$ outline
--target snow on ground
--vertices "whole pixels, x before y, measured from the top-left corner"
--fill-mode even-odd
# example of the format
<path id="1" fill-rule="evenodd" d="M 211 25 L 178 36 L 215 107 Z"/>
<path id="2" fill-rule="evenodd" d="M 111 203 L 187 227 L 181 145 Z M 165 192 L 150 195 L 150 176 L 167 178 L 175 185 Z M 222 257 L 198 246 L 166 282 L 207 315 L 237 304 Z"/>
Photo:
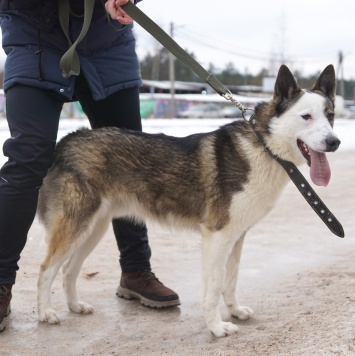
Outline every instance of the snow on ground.
<path id="1" fill-rule="evenodd" d="M 214 130 L 224 124 L 231 122 L 231 119 L 151 119 L 143 120 L 143 131 L 150 133 L 162 133 L 174 136 L 186 136 L 190 134 L 201 132 L 206 132 Z M 342 142 L 338 152 L 349 151 L 355 151 L 355 141 L 354 137 L 355 131 L 355 120 L 347 119 L 336 119 L 335 130 Z M 69 133 L 81 127 L 90 127 L 87 119 L 72 119 L 64 118 L 60 120 L 58 139 Z M 0 117 L 0 147 L 2 147 L 3 143 L 9 136 L 6 119 Z M 3 155 L 1 149 L 0 158 L 0 166 L 7 160 Z"/>

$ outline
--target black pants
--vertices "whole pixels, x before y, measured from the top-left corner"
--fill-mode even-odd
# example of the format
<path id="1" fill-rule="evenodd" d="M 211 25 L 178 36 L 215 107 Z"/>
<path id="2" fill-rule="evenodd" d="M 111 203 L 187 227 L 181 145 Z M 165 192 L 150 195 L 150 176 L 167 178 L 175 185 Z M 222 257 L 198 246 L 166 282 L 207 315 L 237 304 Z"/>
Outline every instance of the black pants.
<path id="1" fill-rule="evenodd" d="M 58 129 L 60 115 L 64 102 L 64 97 L 55 92 L 22 85 L 16 85 L 8 90 L 6 97 L 7 118 L 11 134 L 11 138 L 5 141 L 3 148 L 4 154 L 9 159 L 0 170 L 0 284 L 14 284 L 21 252 L 25 246 L 27 235 L 35 216 L 39 189 L 48 169 L 51 165 Z M 139 107 L 139 95 L 138 88 L 132 88 L 119 91 L 102 100 L 94 101 L 85 78 L 81 75 L 76 80 L 75 93 L 89 119 L 91 126 L 95 128 L 106 126 L 115 126 L 142 131 Z M 120 252 L 120 263 L 123 271 L 129 271 L 150 268 L 150 261 L 151 251 L 149 246 L 146 227 L 133 224 L 121 219 L 115 219 L 112 224 Z"/>

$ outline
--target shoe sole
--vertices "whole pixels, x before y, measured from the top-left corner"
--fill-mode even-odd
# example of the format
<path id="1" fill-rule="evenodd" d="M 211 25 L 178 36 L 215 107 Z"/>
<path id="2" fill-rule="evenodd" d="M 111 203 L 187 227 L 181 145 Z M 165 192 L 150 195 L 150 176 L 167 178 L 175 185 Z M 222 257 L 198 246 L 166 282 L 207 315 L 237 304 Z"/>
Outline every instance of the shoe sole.
<path id="1" fill-rule="evenodd" d="M 4 325 L 5 323 L 5 318 L 10 314 L 11 310 L 10 304 L 7 310 L 7 313 L 6 313 L 2 322 L 0 325 L 0 333 L 4 331 L 6 329 L 6 325 Z"/>
<path id="2" fill-rule="evenodd" d="M 179 299 L 172 300 L 168 301 L 163 301 L 161 302 L 148 299 L 137 293 L 133 291 L 119 286 L 117 290 L 116 295 L 121 298 L 123 298 L 129 300 L 135 299 L 139 299 L 141 304 L 144 306 L 151 308 L 159 309 L 160 308 L 165 308 L 175 306 L 177 306 L 181 304 Z"/>

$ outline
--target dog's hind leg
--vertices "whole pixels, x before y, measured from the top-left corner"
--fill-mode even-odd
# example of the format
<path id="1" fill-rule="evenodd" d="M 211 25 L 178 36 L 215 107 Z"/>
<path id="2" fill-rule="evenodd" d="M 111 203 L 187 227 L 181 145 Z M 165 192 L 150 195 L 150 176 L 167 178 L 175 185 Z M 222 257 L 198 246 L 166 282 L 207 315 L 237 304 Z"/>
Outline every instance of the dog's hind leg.
<path id="1" fill-rule="evenodd" d="M 37 287 L 38 287 L 37 298 L 37 305 L 39 320 L 45 322 L 51 323 L 51 324 L 60 322 L 54 309 L 52 310 L 50 296 L 52 284 L 60 268 L 66 259 L 69 257 L 71 241 L 69 236 L 66 222 L 64 218 L 60 218 L 55 223 L 52 231 L 48 240 L 48 249 L 46 258 L 40 267 L 38 282 Z"/>
<path id="2" fill-rule="evenodd" d="M 245 321 L 246 320 L 255 313 L 248 307 L 244 306 L 240 306 L 237 296 L 236 292 L 239 269 L 240 260 L 245 234 L 245 232 L 236 242 L 228 259 L 226 266 L 226 272 L 223 291 L 223 295 L 225 303 L 229 310 L 231 315 Z"/>
<path id="3" fill-rule="evenodd" d="M 203 242 L 202 261 L 203 279 L 202 304 L 207 325 L 211 332 L 217 337 L 227 336 L 236 333 L 239 329 L 236 325 L 230 322 L 223 322 L 221 316 L 218 306 L 220 298 L 222 294 L 226 269 L 225 267 L 231 250 L 235 242 L 235 239 L 231 233 L 225 229 L 217 232 L 211 232 L 207 229 L 203 229 Z"/>
<path id="4" fill-rule="evenodd" d="M 88 236 L 85 236 L 84 242 L 78 247 L 67 261 L 63 264 L 62 271 L 63 287 L 69 310 L 76 313 L 85 313 L 85 314 L 93 312 L 93 307 L 89 304 L 79 300 L 77 293 L 76 282 L 83 263 L 87 256 L 91 253 L 103 236 L 107 229 L 111 220 L 109 218 L 105 218 L 98 222 L 95 218 L 92 224 L 93 229 L 92 232 L 87 231 Z"/>

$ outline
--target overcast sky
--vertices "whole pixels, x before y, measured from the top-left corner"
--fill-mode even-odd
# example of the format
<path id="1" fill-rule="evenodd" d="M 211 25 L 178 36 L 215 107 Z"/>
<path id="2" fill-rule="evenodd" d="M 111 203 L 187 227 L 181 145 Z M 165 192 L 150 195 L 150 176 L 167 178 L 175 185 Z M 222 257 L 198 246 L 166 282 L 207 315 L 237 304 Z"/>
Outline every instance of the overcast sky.
<path id="1" fill-rule="evenodd" d="M 137 5 L 152 19 L 158 23 L 166 32 L 170 32 L 170 23 L 174 24 L 175 31 L 174 38 L 183 48 L 193 52 L 202 66 L 208 69 L 209 63 L 213 63 L 218 68 L 223 68 L 229 61 L 241 72 L 258 73 L 261 68 L 270 68 L 270 58 L 275 57 L 281 58 L 293 70 L 297 69 L 306 75 L 313 74 L 324 69 L 331 62 L 338 72 L 338 55 L 341 50 L 344 55 L 343 71 L 345 79 L 355 79 L 355 0 L 250 0 L 246 1 L 230 0 L 144 0 Z M 136 23 L 137 51 L 142 59 L 149 50 L 153 54 L 157 43 Z"/>
<path id="2" fill-rule="evenodd" d="M 344 56 L 343 71 L 345 79 L 355 79 L 355 0 L 249 0 L 245 1 L 233 0 L 144 0 L 137 5 L 152 19 L 160 25 L 166 32 L 170 33 L 170 23 L 174 24 L 174 37 L 181 47 L 194 53 L 201 65 L 208 69 L 210 63 L 219 68 L 224 68 L 227 63 L 233 63 L 234 67 L 243 73 L 257 73 L 263 68 L 270 69 L 271 58 L 284 58 L 283 62 L 289 66 L 291 70 L 297 70 L 306 75 L 314 74 L 324 69 L 331 62 L 338 73 L 338 64 L 339 52 L 342 51 Z M 136 23 L 135 28 L 138 55 L 141 59 L 149 52 L 154 53 L 157 43 Z M 0 49 L 0 68 L 4 59 L 4 53 Z M 281 61 L 274 65 L 276 72 Z"/>

